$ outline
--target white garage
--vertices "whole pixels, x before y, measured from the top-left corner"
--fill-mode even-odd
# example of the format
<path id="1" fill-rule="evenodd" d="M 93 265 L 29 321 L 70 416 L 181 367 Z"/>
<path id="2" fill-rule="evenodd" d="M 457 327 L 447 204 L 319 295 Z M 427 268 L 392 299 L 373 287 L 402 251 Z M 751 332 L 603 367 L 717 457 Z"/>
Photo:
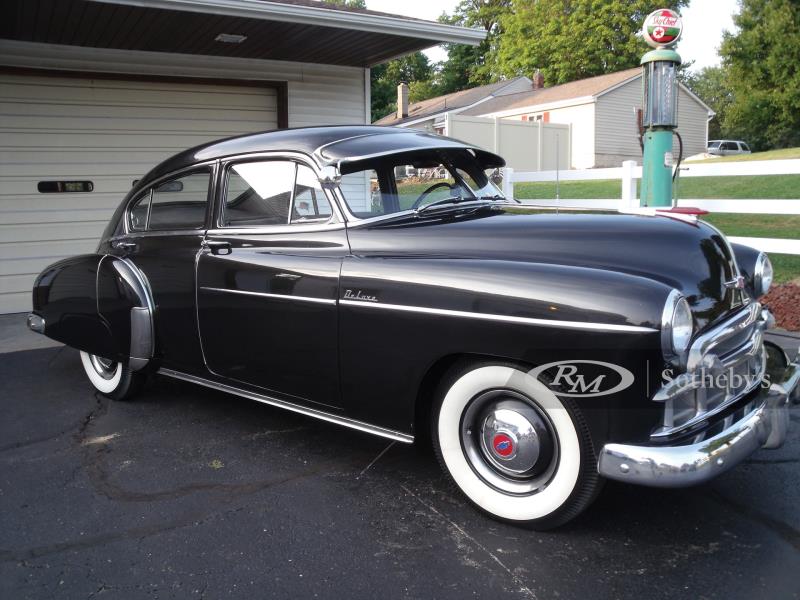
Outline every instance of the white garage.
<path id="1" fill-rule="evenodd" d="M 160 161 L 181 150 L 210 140 L 255 131 L 277 128 L 277 90 L 273 87 L 180 82 L 8 74 L 0 74 L 0 203 L 3 218 L 0 227 L 0 242 L 3 252 L 0 261 L 0 311 L 13 312 L 28 310 L 32 278 L 59 257 L 92 252 L 109 216 L 136 179 Z"/>
<path id="2" fill-rule="evenodd" d="M 278 128 L 370 122 L 369 67 L 394 57 L 442 42 L 478 43 L 486 32 L 302 0 L 255 2 L 251 0 L 152 0 L 11 0 L 4 2 L 0 33 L 0 313 L 28 311 L 34 278 L 44 267 L 64 257 L 93 251 L 108 218 L 135 181 L 167 156 L 203 142 L 233 135 Z"/>

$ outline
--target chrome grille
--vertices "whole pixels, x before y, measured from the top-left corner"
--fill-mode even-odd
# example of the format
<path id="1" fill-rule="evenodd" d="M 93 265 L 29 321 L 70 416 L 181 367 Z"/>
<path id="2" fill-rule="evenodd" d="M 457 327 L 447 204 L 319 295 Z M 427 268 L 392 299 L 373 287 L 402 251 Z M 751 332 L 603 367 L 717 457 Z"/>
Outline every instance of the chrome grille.
<path id="1" fill-rule="evenodd" d="M 685 372 L 668 382 L 655 393 L 653 400 L 664 404 L 664 418 L 661 427 L 652 433 L 651 438 L 658 439 L 689 429 L 720 412 L 760 385 L 766 368 L 766 355 L 763 343 L 763 335 L 767 320 L 758 303 L 753 303 L 698 337 L 689 349 Z"/>

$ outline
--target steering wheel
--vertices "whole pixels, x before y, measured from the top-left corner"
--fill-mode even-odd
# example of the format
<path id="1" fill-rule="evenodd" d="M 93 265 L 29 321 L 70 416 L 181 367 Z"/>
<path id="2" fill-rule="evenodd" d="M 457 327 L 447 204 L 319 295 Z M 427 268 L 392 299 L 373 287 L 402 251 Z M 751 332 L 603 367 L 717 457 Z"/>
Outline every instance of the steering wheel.
<path id="1" fill-rule="evenodd" d="M 411 208 L 414 209 L 418 208 L 427 195 L 431 193 L 437 189 L 441 187 L 446 187 L 452 190 L 456 187 L 446 182 L 439 182 L 432 185 L 422 192 L 416 201 L 412 204 Z"/>

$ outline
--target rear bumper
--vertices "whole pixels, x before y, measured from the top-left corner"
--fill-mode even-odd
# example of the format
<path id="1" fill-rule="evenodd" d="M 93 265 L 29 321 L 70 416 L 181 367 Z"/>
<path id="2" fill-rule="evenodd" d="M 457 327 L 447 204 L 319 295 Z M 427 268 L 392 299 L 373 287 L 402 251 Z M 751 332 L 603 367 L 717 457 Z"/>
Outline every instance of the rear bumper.
<path id="1" fill-rule="evenodd" d="M 698 443 L 676 446 L 639 446 L 611 443 L 604 446 L 599 456 L 598 471 L 604 477 L 629 483 L 654 487 L 683 487 L 699 484 L 711 479 L 733 467 L 761 448 L 776 448 L 782 445 L 785 439 L 789 420 L 788 405 L 790 399 L 796 401 L 800 390 L 800 364 L 796 361 L 790 364 L 781 383 L 773 383 L 769 388 L 762 391 L 755 402 L 755 407 L 743 417 L 719 433 Z"/>

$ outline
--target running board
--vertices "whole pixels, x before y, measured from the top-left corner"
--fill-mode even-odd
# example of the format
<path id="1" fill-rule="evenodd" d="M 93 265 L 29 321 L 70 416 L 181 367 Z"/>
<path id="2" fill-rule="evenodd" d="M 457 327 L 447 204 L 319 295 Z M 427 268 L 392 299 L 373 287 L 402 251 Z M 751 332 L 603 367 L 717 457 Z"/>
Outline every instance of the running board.
<path id="1" fill-rule="evenodd" d="M 244 390 L 227 385 L 215 382 L 196 376 L 183 373 L 162 367 L 157 373 L 165 376 L 185 381 L 246 398 L 269 405 L 353 429 L 404 443 L 413 443 L 414 436 L 368 424 L 360 421 L 297 405 L 261 394 Z"/>

